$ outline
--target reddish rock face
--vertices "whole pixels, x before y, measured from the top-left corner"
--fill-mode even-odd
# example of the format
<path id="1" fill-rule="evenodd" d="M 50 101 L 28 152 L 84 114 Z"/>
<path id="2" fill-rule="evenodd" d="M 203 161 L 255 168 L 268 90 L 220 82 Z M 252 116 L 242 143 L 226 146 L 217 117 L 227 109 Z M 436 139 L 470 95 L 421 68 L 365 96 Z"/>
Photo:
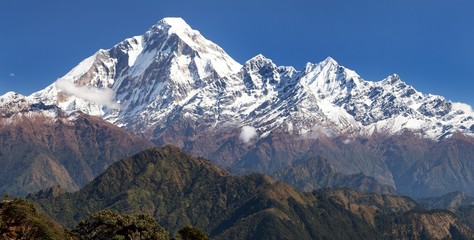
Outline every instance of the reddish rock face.
<path id="1" fill-rule="evenodd" d="M 68 115 L 55 108 L 56 117 L 46 112 L 33 110 L 16 113 L 7 118 L 0 119 L 0 175 L 0 192 L 5 192 L 14 195 L 23 195 L 57 185 L 61 186 L 69 191 L 74 191 L 90 181 L 96 176 L 101 173 L 111 164 L 125 157 L 152 146 L 152 144 L 133 135 L 99 118 L 93 117 L 79 113 Z"/>

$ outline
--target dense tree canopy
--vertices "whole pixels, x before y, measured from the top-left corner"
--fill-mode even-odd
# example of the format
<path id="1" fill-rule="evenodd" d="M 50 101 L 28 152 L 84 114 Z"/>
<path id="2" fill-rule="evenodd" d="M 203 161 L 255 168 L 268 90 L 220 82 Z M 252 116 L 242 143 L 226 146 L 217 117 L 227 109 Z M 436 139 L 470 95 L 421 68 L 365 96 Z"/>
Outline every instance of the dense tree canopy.
<path id="1" fill-rule="evenodd" d="M 209 240 L 209 238 L 207 234 L 198 228 L 190 226 L 186 226 L 184 227 L 178 231 L 178 236 L 172 239 L 174 240 Z"/>
<path id="2" fill-rule="evenodd" d="M 149 215 L 142 214 L 135 216 L 120 214 L 118 212 L 106 209 L 91 215 L 89 219 L 80 222 L 75 232 L 77 233 L 80 239 L 86 239 L 107 240 L 111 239 L 122 240 L 168 240 L 168 233 L 158 224 L 154 218 Z"/>

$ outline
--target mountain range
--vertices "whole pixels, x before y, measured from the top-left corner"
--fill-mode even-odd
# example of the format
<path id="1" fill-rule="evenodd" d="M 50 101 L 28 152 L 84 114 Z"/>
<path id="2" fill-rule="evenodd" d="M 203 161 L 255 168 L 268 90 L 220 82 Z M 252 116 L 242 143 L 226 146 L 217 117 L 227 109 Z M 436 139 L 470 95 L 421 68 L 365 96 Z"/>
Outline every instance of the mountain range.
<path id="1" fill-rule="evenodd" d="M 421 93 L 403 81 L 395 74 L 377 82 L 364 80 L 355 72 L 339 64 L 330 57 L 317 64 L 309 63 L 301 70 L 288 66 L 279 66 L 261 54 L 240 65 L 221 48 L 194 30 L 181 18 L 165 18 L 150 28 L 145 34 L 127 39 L 107 50 L 100 50 L 80 63 L 72 70 L 46 88 L 26 97 L 27 101 L 51 107 L 72 115 L 80 112 L 108 122 L 160 146 L 172 144 L 198 156 L 205 157 L 236 174 L 259 172 L 277 176 L 284 180 L 296 179 L 309 169 L 314 169 L 315 158 L 325 159 L 324 163 L 331 175 L 325 176 L 327 172 L 310 173 L 297 185 L 307 191 L 336 184 L 332 179 L 344 179 L 348 184 L 347 176 L 358 176 L 373 182 L 374 190 L 394 191 L 414 197 L 438 196 L 456 190 L 474 194 L 474 158 L 474 113 L 469 105 L 452 102 L 440 96 Z M 5 107 L 1 114 L 8 120 L 12 109 Z M 5 95 L 1 101 L 6 107 L 13 100 Z M 93 169 L 98 173 L 104 170 L 105 165 Z M 368 181 L 358 181 L 357 186 L 367 185 Z"/>
<path id="2" fill-rule="evenodd" d="M 366 194 L 348 189 L 319 190 L 308 193 L 299 192 L 289 185 L 275 181 L 269 177 L 261 174 L 255 174 L 244 176 L 234 176 L 205 159 L 193 157 L 176 147 L 167 146 L 146 150 L 112 165 L 103 173 L 79 191 L 72 193 L 64 193 L 57 196 L 38 196 L 33 199 L 49 216 L 71 228 L 89 215 L 102 209 L 108 209 L 134 215 L 142 213 L 151 214 L 159 223 L 172 234 L 183 226 L 192 225 L 202 229 L 213 239 L 473 239 L 474 233 L 451 212 L 440 210 L 425 210 L 417 209 L 417 203 L 410 198 L 393 195 L 379 194 Z"/>

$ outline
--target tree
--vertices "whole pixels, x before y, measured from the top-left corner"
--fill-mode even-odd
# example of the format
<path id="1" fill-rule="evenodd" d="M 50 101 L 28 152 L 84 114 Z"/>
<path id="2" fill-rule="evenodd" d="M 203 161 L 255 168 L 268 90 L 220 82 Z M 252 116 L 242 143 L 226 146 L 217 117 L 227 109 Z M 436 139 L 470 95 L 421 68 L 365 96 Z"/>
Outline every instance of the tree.
<path id="1" fill-rule="evenodd" d="M 181 229 L 178 232 L 179 235 L 176 237 L 172 239 L 174 240 L 209 240 L 209 238 L 207 234 L 200 229 L 195 227 L 190 226 L 186 226 Z"/>
<path id="2" fill-rule="evenodd" d="M 75 231 L 79 238 L 80 239 L 88 239 L 107 240 L 111 239 L 122 240 L 168 240 L 168 234 L 156 221 L 156 220 L 149 215 L 142 214 L 135 216 L 120 214 L 118 212 L 106 209 L 93 214 L 88 220 L 81 221 L 78 225 Z"/>
<path id="3" fill-rule="evenodd" d="M 59 223 L 55 222 L 48 218 L 39 211 L 37 209 L 34 204 L 26 200 L 17 198 L 12 200 L 3 200 L 0 204 L 0 239 L 43 239 L 48 240 L 67 239 L 71 239 L 70 235 Z"/>

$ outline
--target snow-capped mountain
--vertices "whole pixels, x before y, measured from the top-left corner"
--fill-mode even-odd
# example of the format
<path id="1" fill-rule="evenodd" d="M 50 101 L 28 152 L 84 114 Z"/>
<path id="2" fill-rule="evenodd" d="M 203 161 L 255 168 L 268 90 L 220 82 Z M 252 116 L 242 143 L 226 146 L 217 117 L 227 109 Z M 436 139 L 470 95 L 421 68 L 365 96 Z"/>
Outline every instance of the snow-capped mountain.
<path id="1" fill-rule="evenodd" d="M 404 162 L 392 162 L 391 148 L 382 144 L 390 139 L 396 142 L 409 135 L 421 144 L 430 145 L 461 134 L 471 139 L 474 135 L 474 113 L 469 105 L 451 102 L 440 96 L 423 94 L 404 82 L 395 74 L 377 82 L 366 81 L 355 72 L 340 65 L 330 57 L 317 64 L 309 63 L 301 70 L 286 66 L 279 66 L 262 55 L 258 55 L 241 65 L 235 61 L 218 46 L 205 38 L 179 18 L 165 18 L 152 27 L 143 35 L 127 39 L 108 50 L 100 50 L 48 87 L 30 96 L 34 100 L 49 105 L 54 104 L 66 111 L 79 111 L 100 117 L 116 125 L 152 140 L 159 145 L 172 144 L 182 147 L 195 154 L 207 157 L 221 165 L 245 172 L 255 170 L 270 173 L 291 165 L 295 161 L 318 155 L 329 159 L 333 167 L 339 171 L 350 174 L 362 173 L 374 177 L 379 181 L 407 192 L 412 191 L 397 184 L 410 174 L 414 181 L 424 181 L 422 176 L 430 178 L 430 169 L 425 168 L 423 173 L 405 171 L 417 163 L 411 158 Z M 469 154 L 451 161 L 468 161 L 474 157 Z M 420 159 L 427 160 L 428 156 L 419 157 L 419 149 L 412 149 Z M 474 183 L 474 179 L 462 179 L 463 184 Z"/>
<path id="2" fill-rule="evenodd" d="M 440 96 L 422 94 L 400 80 L 399 76 L 393 75 L 379 82 L 365 81 L 353 71 L 341 66 L 331 57 L 317 64 L 308 63 L 303 71 L 276 65 L 261 55 L 252 58 L 242 66 L 236 62 L 219 47 L 205 38 L 179 18 L 164 18 L 143 35 L 127 39 L 108 50 L 100 50 L 85 60 L 59 80 L 43 90 L 31 96 L 48 104 L 56 104 L 64 110 L 80 110 L 88 114 L 99 116 L 115 124 L 150 137 L 156 128 L 166 128 L 166 119 L 174 119 L 177 115 L 196 121 L 200 126 L 204 121 L 207 127 L 229 125 L 242 126 L 247 125 L 255 127 L 263 138 L 278 127 L 286 126 L 290 132 L 305 135 L 320 131 L 333 134 L 345 133 L 364 135 L 380 132 L 394 134 L 406 130 L 414 131 L 424 137 L 435 139 L 457 132 L 473 135 L 474 129 L 474 114 L 468 105 L 451 102 Z"/>
<path id="3" fill-rule="evenodd" d="M 145 132 L 157 123 L 168 117 L 177 108 L 196 95 L 198 91 L 216 80 L 238 70 L 241 66 L 226 54 L 220 47 L 206 39 L 197 31 L 193 30 L 181 18 L 165 18 L 155 25 L 143 35 L 127 39 L 108 50 L 100 50 L 85 60 L 59 80 L 43 90 L 31 96 L 46 103 L 54 103 L 66 110 L 80 110 L 85 113 L 101 117 L 120 126 L 124 126 L 137 132 Z"/>
<path id="4" fill-rule="evenodd" d="M 452 103 L 440 96 L 422 94 L 400 80 L 396 74 L 378 82 L 365 81 L 353 71 L 339 65 L 331 57 L 318 64 L 308 63 L 304 71 L 298 71 L 291 67 L 278 67 L 260 54 L 244 64 L 240 72 L 218 80 L 204 89 L 182 109 L 193 119 L 202 119 L 202 112 L 215 118 L 214 124 L 232 122 L 242 125 L 255 126 L 264 137 L 274 129 L 286 125 L 291 132 L 303 135 L 320 131 L 330 134 L 348 133 L 358 135 L 369 135 L 375 132 L 393 134 L 408 130 L 415 132 L 424 137 L 435 139 L 457 132 L 473 135 L 474 131 L 474 115 L 468 104 Z"/>

